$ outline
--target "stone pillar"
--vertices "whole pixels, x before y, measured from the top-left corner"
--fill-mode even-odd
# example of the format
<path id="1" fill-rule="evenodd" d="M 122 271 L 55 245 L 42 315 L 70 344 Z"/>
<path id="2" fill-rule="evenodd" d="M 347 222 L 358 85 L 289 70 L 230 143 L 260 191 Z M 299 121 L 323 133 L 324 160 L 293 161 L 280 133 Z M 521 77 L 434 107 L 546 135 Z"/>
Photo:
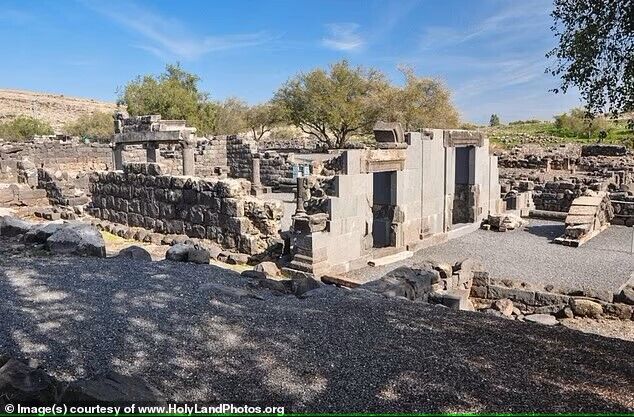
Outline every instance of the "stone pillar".
<path id="1" fill-rule="evenodd" d="M 262 184 L 261 185 L 260 168 L 260 155 L 258 154 L 254 154 L 252 158 L 252 187 L 255 188 L 260 188 Z"/>
<path id="2" fill-rule="evenodd" d="M 305 196 L 306 192 L 304 177 L 297 177 L 297 185 L 296 206 L 296 210 L 295 214 L 296 216 L 305 214 L 304 201 Z"/>
<path id="3" fill-rule="evenodd" d="M 113 164 L 113 170 L 123 170 L 123 145 L 121 144 L 113 144 L 112 146 Z"/>
<path id="4" fill-rule="evenodd" d="M 184 141 L 181 143 L 182 147 L 183 171 L 183 175 L 188 176 L 195 176 L 194 169 L 194 147 L 195 145 L 190 142 L 192 141 Z"/>
<path id="5" fill-rule="evenodd" d="M 157 155 L 158 145 L 154 143 L 147 143 L 146 148 L 146 152 L 147 162 L 150 163 L 154 163 L 158 162 L 157 159 Z"/>

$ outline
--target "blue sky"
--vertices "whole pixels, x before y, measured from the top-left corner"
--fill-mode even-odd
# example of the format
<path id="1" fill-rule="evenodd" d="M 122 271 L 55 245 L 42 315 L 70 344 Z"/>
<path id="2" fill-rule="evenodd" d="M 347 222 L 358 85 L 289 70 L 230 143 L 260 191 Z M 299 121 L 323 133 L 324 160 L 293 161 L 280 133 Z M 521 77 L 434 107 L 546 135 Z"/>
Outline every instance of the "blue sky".
<path id="1" fill-rule="evenodd" d="M 345 58 L 352 63 L 381 69 L 396 83 L 403 82 L 396 67 L 402 64 L 411 65 L 418 74 L 440 78 L 451 88 L 455 102 L 465 121 L 486 122 L 491 113 L 498 113 L 504 121 L 532 118 L 548 118 L 580 104 L 578 94 L 556 95 L 548 91 L 557 85 L 557 80 L 544 72 L 547 62 L 543 55 L 554 46 L 555 39 L 550 31 L 551 0 L 324 0 L 180 1 L 2 0 L 0 11 L 0 33 L 3 62 L 0 68 L 0 87 L 52 92 L 113 101 L 118 88 L 137 75 L 161 72 L 165 64 L 177 61 L 202 78 L 202 88 L 218 99 L 236 95 L 254 104 L 269 99 L 277 88 L 292 75 Z"/>

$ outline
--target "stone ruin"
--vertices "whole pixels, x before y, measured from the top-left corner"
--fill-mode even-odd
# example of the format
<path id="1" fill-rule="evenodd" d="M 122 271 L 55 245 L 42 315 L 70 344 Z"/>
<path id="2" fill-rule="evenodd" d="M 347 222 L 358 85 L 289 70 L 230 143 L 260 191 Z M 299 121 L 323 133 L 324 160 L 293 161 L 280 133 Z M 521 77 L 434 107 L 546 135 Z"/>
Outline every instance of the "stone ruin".
<path id="1" fill-rule="evenodd" d="M 293 251 L 293 259 L 286 271 L 292 274 L 307 274 L 317 277 L 340 274 L 365 265 L 373 258 L 416 250 L 478 227 L 481 220 L 489 214 L 503 211 L 497 172 L 497 157 L 489 155 L 488 140 L 480 133 L 457 130 L 443 130 L 437 129 L 403 133 L 399 126 L 388 124 L 378 124 L 375 130 L 378 149 L 345 150 L 336 161 L 339 170 L 328 176 L 315 175 L 299 179 L 297 205 L 291 232 L 288 238 Z"/>

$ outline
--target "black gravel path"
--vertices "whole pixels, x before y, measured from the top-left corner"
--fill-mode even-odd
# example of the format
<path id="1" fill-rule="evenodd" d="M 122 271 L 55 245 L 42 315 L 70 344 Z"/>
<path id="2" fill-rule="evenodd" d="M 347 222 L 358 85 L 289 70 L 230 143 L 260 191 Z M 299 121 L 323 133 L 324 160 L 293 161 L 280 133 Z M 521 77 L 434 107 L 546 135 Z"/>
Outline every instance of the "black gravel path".
<path id="1" fill-rule="evenodd" d="M 60 379 L 73 379 L 109 369 L 146 378 L 171 400 L 286 405 L 288 411 L 523 412 L 581 412 L 634 411 L 634 363 L 634 343 L 558 328 L 511 321 L 476 313 L 450 311 L 443 308 L 375 296 L 364 292 L 325 287 L 306 300 L 250 289 L 248 280 L 218 267 L 164 262 L 152 263 L 112 259 L 15 257 L 0 258 L 0 352 L 22 359 L 31 359 Z"/>

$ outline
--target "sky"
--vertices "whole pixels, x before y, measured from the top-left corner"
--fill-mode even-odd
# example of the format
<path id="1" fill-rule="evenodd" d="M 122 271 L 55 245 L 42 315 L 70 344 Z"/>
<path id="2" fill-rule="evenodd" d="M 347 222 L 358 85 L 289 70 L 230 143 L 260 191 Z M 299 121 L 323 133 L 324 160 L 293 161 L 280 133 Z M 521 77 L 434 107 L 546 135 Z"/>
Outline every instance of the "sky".
<path id="1" fill-rule="evenodd" d="M 522 119 L 547 119 L 581 104 L 577 91 L 556 95 L 548 91 L 558 85 L 558 79 L 544 72 L 549 63 L 544 54 L 556 44 L 551 29 L 551 0 L 235 0 L 128 1 L 60 0 L 1 0 L 0 29 L 2 60 L 0 67 L 0 88 L 23 89 L 114 101 L 121 87 L 138 75 L 162 72 L 167 63 L 180 62 L 183 67 L 201 78 L 201 88 L 216 100 L 236 96 L 252 104 L 268 100 L 282 83 L 294 75 L 344 59 L 353 64 L 380 69 L 396 84 L 404 82 L 397 67 L 409 64 L 418 75 L 441 79 L 453 92 L 452 97 L 464 121 L 486 123 L 492 113 L 498 114 L 503 122 Z"/>

